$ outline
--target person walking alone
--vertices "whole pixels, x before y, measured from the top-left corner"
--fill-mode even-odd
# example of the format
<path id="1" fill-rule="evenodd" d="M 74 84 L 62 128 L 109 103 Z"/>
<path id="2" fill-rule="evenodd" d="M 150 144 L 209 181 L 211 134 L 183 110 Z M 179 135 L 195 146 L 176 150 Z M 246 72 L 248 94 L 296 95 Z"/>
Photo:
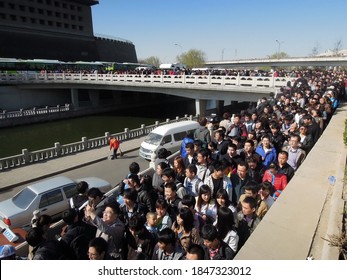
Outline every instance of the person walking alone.
<path id="1" fill-rule="evenodd" d="M 120 141 L 114 136 L 110 138 L 110 150 L 111 152 L 110 159 L 117 159 L 117 152 L 119 148 L 120 150 Z M 120 153 L 122 153 L 121 150 Z"/>

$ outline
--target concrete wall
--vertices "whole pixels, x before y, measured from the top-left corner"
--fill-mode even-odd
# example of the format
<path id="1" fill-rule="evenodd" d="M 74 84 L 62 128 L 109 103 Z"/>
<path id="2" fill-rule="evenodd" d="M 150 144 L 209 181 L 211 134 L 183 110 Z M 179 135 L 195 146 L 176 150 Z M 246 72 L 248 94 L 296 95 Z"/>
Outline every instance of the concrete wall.
<path id="1" fill-rule="evenodd" d="M 344 202 L 342 198 L 344 174 L 347 150 L 343 142 L 344 123 L 347 115 L 347 107 L 344 103 L 336 112 L 328 126 L 291 181 L 235 258 L 239 260 L 303 260 L 312 255 L 316 259 L 338 259 L 339 253 L 335 247 L 331 247 L 321 238 L 328 238 L 329 234 L 339 234 L 341 227 Z M 329 185 L 328 176 L 335 176 L 336 182 L 334 186 Z"/>
<path id="2" fill-rule="evenodd" d="M 126 42 L 112 40 L 104 38 L 96 38 L 96 46 L 98 54 L 98 61 L 110 61 L 122 63 L 125 62 L 137 62 L 137 57 L 135 47 L 133 44 Z"/>
<path id="3" fill-rule="evenodd" d="M 53 90 L 45 89 L 24 89 L 16 87 L 6 86 L 0 86 L 0 109 L 5 110 L 17 110 L 21 108 L 27 108 L 47 106 L 55 106 L 59 104 L 71 103 L 71 99 L 70 90 L 64 89 Z"/>

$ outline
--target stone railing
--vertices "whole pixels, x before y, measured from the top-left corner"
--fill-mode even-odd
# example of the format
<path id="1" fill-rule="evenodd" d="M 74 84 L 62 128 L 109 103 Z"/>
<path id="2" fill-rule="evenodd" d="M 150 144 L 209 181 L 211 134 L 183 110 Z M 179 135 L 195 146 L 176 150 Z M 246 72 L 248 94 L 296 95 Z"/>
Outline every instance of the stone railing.
<path id="1" fill-rule="evenodd" d="M 147 75 L 125 74 L 84 74 L 80 73 L 76 74 L 70 73 L 31 73 L 10 74 L 0 73 L 0 83 L 14 84 L 14 82 L 19 83 L 82 83 L 91 83 L 96 84 L 100 83 L 104 84 L 115 83 L 148 84 L 177 84 L 207 86 L 217 86 L 256 87 L 278 88 L 286 85 L 288 81 L 294 82 L 295 78 L 281 77 L 232 76 L 193 75 Z"/>
<path id="2" fill-rule="evenodd" d="M 54 114 L 64 112 L 68 112 L 72 110 L 70 104 L 67 104 L 62 106 L 60 105 L 54 106 L 56 107 L 51 107 L 47 106 L 43 108 L 35 108 L 35 107 L 31 109 L 22 109 L 15 111 L 9 111 L 3 110 L 5 111 L 0 112 L 0 120 L 2 120 L 12 118 L 18 118 L 32 116 L 43 115 Z"/>
<path id="3" fill-rule="evenodd" d="M 31 152 L 27 149 L 23 149 L 21 154 L 3 158 L 0 159 L 0 171 L 5 170 L 43 161 L 54 159 L 60 157 L 102 147 L 108 145 L 110 136 L 116 136 L 122 142 L 140 137 L 148 134 L 155 128 L 161 125 L 187 120 L 195 120 L 197 117 L 185 115 L 183 118 L 175 117 L 177 118 L 172 120 L 168 119 L 164 122 L 160 123 L 156 120 L 155 124 L 146 126 L 143 123 L 140 128 L 130 130 L 127 128 L 122 132 L 113 134 L 106 132 L 104 136 L 91 139 L 83 136 L 81 141 L 63 145 L 58 142 L 56 142 L 54 147 L 53 147 Z"/>

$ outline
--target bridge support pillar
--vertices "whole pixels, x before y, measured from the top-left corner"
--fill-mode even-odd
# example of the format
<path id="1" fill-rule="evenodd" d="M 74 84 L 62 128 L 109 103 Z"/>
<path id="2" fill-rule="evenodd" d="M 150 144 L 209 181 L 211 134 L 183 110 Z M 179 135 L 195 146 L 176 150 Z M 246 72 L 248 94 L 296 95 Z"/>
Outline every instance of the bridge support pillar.
<path id="1" fill-rule="evenodd" d="M 206 108 L 207 100 L 197 99 L 195 99 L 196 114 L 202 116 L 206 116 Z"/>
<path id="2" fill-rule="evenodd" d="M 73 88 L 71 90 L 71 103 L 72 103 L 74 108 L 78 108 L 79 106 L 78 90 L 79 89 Z"/>
<path id="3" fill-rule="evenodd" d="M 224 104 L 224 100 L 217 100 L 216 104 L 216 108 L 217 114 L 221 116 L 223 113 Z"/>
<path id="4" fill-rule="evenodd" d="M 99 90 L 88 90 L 89 96 L 89 98 L 93 107 L 98 107 L 100 103 L 99 100 L 100 102 L 99 95 Z"/>

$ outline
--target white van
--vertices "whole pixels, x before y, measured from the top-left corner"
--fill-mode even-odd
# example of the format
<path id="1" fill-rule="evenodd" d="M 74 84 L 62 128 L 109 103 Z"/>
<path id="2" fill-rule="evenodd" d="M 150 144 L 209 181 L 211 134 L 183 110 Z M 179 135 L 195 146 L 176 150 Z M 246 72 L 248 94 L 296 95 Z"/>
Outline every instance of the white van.
<path id="1" fill-rule="evenodd" d="M 156 128 L 146 136 L 145 140 L 142 143 L 139 151 L 139 155 L 144 158 L 150 160 L 153 153 L 157 153 L 160 148 L 165 148 L 169 151 L 173 153 L 179 150 L 183 139 L 186 135 L 189 130 L 193 132 L 199 127 L 199 123 L 195 121 L 181 121 L 183 122 L 178 122 L 160 126 Z"/>
<path id="2" fill-rule="evenodd" d="M 159 69 L 166 70 L 177 70 L 177 69 L 179 70 L 186 69 L 186 65 L 185 64 L 177 63 L 169 63 L 171 64 L 163 63 L 165 64 L 160 64 Z"/>

